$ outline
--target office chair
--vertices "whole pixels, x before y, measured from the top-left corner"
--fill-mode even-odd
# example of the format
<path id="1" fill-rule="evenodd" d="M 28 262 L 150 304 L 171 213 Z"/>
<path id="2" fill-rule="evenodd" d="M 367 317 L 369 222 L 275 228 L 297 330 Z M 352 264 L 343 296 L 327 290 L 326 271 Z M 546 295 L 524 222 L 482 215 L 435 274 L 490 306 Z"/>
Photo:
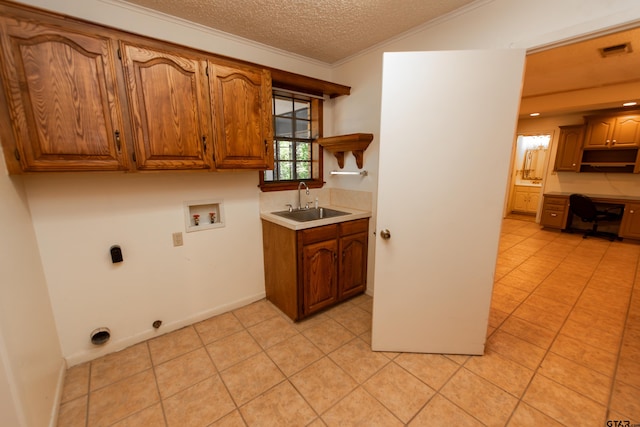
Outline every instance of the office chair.
<path id="1" fill-rule="evenodd" d="M 598 231 L 598 225 L 600 222 L 615 221 L 620 220 L 622 216 L 623 206 L 613 206 L 609 208 L 601 210 L 597 209 L 595 203 L 587 196 L 579 194 L 572 194 L 570 197 L 570 211 L 577 216 L 584 222 L 589 222 L 593 224 L 591 229 L 585 231 L 583 238 L 590 236 L 606 238 L 612 241 L 616 239 L 621 240 L 615 233 Z"/>

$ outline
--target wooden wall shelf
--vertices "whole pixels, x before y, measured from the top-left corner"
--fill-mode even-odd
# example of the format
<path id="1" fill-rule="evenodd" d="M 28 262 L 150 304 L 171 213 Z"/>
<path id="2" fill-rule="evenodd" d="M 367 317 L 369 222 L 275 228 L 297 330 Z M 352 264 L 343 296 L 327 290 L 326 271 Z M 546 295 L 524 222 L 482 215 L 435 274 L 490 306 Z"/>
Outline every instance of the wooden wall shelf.
<path id="1" fill-rule="evenodd" d="M 344 168 L 344 153 L 350 151 L 351 151 L 356 159 L 356 161 L 358 168 L 363 168 L 363 153 L 369 145 L 373 138 L 373 134 L 367 133 L 356 133 L 354 134 L 343 135 L 318 139 L 318 143 L 325 149 L 331 152 L 337 158 L 339 167 Z"/>

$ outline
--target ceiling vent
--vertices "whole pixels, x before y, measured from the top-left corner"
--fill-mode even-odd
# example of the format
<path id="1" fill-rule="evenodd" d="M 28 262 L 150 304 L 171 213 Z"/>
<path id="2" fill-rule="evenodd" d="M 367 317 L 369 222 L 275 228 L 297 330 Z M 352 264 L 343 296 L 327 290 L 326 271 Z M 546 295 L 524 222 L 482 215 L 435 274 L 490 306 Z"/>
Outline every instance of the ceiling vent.
<path id="1" fill-rule="evenodd" d="M 623 43 L 609 46 L 598 49 L 602 57 L 605 58 L 618 55 L 627 54 L 632 52 L 631 44 L 629 42 Z"/>

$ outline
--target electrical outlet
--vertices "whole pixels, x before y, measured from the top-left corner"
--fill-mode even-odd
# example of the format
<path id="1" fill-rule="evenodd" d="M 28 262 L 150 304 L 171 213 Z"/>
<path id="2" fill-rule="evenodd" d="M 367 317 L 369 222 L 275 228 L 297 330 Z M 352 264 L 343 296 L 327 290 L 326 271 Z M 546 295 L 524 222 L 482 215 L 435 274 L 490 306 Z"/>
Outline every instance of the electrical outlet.
<path id="1" fill-rule="evenodd" d="M 182 232 L 176 232 L 172 234 L 173 244 L 174 248 L 176 246 L 182 246 L 183 244 L 183 237 Z"/>

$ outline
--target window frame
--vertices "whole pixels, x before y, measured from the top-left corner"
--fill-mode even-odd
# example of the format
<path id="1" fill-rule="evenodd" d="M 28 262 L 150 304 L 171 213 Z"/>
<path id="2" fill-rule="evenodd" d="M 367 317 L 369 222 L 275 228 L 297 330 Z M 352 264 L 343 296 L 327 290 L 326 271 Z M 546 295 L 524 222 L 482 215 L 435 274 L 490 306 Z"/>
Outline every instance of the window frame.
<path id="1" fill-rule="evenodd" d="M 259 187 L 264 192 L 273 191 L 296 190 L 300 182 L 304 181 L 309 188 L 322 188 L 325 183 L 323 177 L 323 148 L 316 142 L 323 136 L 323 99 L 312 95 L 308 95 L 298 92 L 280 89 L 273 89 L 273 95 L 285 96 L 311 102 L 311 137 L 312 151 L 317 150 L 317 162 L 312 161 L 311 165 L 312 169 L 312 177 L 314 174 L 314 162 L 317 166 L 317 174 L 316 178 L 306 179 L 300 179 L 284 181 L 265 181 L 264 176 L 264 171 L 259 171 Z M 274 131 L 273 143 L 274 145 L 277 138 Z M 277 151 L 274 146 L 274 155 L 275 157 Z M 274 157 L 274 165 L 277 161 Z"/>

